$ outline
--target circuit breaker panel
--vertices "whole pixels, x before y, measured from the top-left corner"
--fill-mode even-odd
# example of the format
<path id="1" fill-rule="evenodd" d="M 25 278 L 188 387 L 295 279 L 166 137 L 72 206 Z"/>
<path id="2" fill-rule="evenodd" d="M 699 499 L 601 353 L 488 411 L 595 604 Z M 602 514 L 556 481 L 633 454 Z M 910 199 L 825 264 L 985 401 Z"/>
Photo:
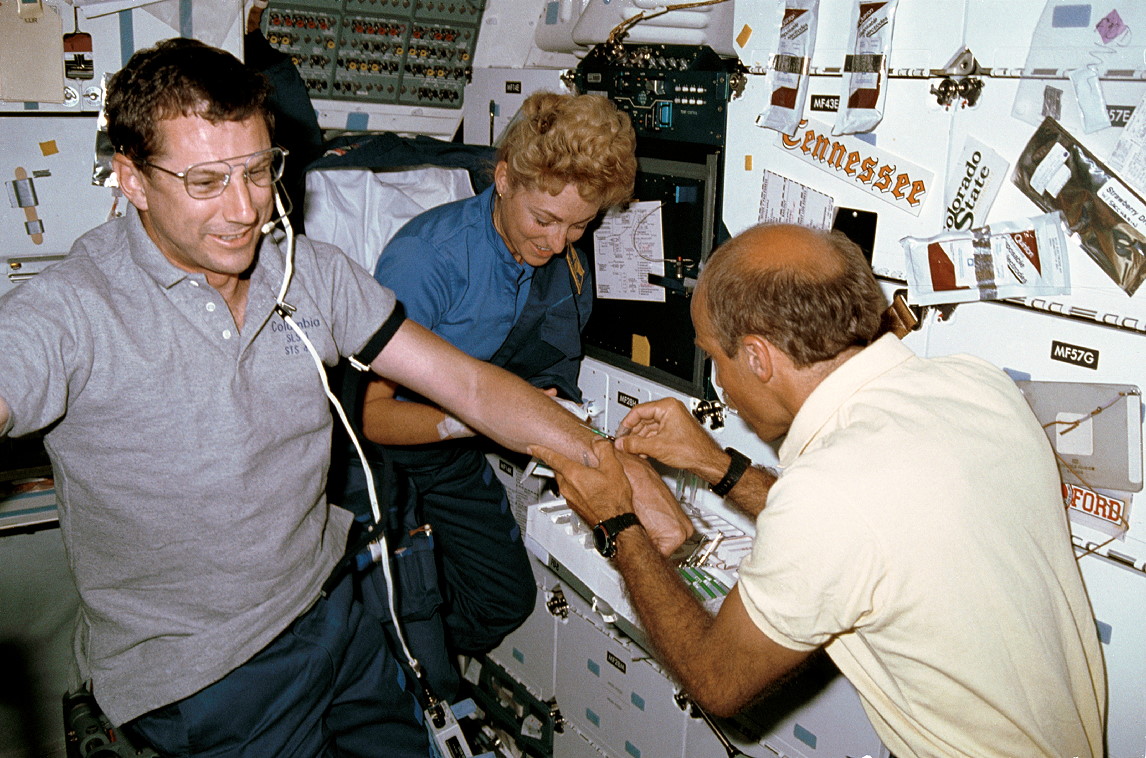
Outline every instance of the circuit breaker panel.
<path id="1" fill-rule="evenodd" d="M 394 105 L 424 105 L 454 109 L 461 108 L 464 87 L 470 77 L 483 5 L 463 0 L 436 2 L 429 0 L 347 0 L 343 2 L 313 3 L 275 0 L 263 15 L 263 31 L 270 44 L 290 56 L 300 71 L 312 99 L 320 99 Z"/>
<path id="2" fill-rule="evenodd" d="M 579 90 L 608 96 L 617 107 L 629 115 L 639 138 L 654 138 L 711 145 L 723 145 L 727 103 L 735 87 L 744 85 L 737 61 L 720 58 L 711 48 L 681 45 L 600 45 L 589 52 L 574 72 L 574 80 Z"/>

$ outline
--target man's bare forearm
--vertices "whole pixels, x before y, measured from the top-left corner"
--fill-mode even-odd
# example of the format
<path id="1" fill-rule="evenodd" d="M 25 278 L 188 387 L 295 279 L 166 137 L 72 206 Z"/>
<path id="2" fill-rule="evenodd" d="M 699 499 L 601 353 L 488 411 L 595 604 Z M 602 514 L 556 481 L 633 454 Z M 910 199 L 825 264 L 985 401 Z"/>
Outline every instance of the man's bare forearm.
<path id="1" fill-rule="evenodd" d="M 643 530 L 629 529 L 618 536 L 618 550 L 614 562 L 625 581 L 631 601 L 660 661 L 666 665 L 690 697 L 705 710 L 717 715 L 731 715 L 748 703 L 763 688 L 756 668 L 764 663 L 758 660 L 750 667 L 741 666 L 713 633 L 716 620 L 692 594 L 668 560 L 661 556 Z"/>
<path id="2" fill-rule="evenodd" d="M 713 623 L 713 618 L 689 591 L 673 567 L 657 550 L 645 532 L 639 529 L 630 529 L 618 536 L 618 548 L 614 563 L 624 578 L 631 601 L 660 660 L 667 665 L 687 692 L 699 703 L 706 704 L 709 687 L 713 686 L 709 654 L 705 649 L 704 640 Z"/>
<path id="3" fill-rule="evenodd" d="M 581 460 L 588 460 L 582 456 L 590 450 L 592 441 L 598 438 L 573 415 L 528 383 L 505 370 L 484 362 L 474 361 L 478 391 L 477 415 L 472 415 L 473 405 L 455 407 L 448 402 L 439 402 L 442 406 L 475 429 L 508 448 L 525 453 L 532 444 L 540 444 Z"/>
<path id="4" fill-rule="evenodd" d="M 777 479 L 772 473 L 760 467 L 750 465 L 730 492 L 725 497 L 737 510 L 754 519 L 763 510 L 768 492 Z M 731 463 L 731 456 L 721 450 L 720 457 L 689 467 L 689 470 L 711 485 L 717 483 L 723 478 Z"/>
<path id="5" fill-rule="evenodd" d="M 754 466 L 749 466 L 740 479 L 726 497 L 736 509 L 748 516 L 755 519 L 764 508 L 769 490 L 777 479 L 770 471 Z"/>
<path id="6" fill-rule="evenodd" d="M 809 656 L 809 652 L 792 650 L 778 645 L 764 635 L 749 617 L 737 585 L 725 598 L 717 616 L 712 616 L 691 593 L 670 563 L 660 555 L 641 529 L 629 529 L 619 535 L 615 562 L 626 583 L 631 601 L 660 661 L 667 666 L 694 702 L 714 716 L 732 716 L 756 697 L 766 688 L 791 671 Z"/>
<path id="7" fill-rule="evenodd" d="M 535 388 L 507 371 L 469 356 L 417 324 L 406 321 L 371 365 L 376 373 L 420 394 L 449 412 L 478 432 L 513 450 L 525 452 L 530 445 L 539 444 L 579 460 L 588 452 L 595 437 L 578 419 Z"/>

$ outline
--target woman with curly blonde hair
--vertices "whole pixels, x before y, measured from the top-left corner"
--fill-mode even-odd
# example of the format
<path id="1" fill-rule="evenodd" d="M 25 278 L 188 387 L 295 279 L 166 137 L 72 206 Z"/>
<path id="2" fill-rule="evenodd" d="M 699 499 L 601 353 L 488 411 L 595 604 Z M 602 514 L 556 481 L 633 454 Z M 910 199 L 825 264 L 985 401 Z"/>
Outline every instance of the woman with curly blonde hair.
<path id="1" fill-rule="evenodd" d="M 492 186 L 474 197 L 433 208 L 409 221 L 387 245 L 377 264 L 374 278 L 395 291 L 408 316 L 473 356 L 506 368 L 550 394 L 581 401 L 576 382 L 582 353 L 580 334 L 589 316 L 593 296 L 584 255 L 573 247 L 602 211 L 630 199 L 636 173 L 635 136 L 628 117 L 603 96 L 538 93 L 529 97 L 509 126 L 496 153 Z M 527 554 L 504 491 L 485 458 L 472 430 L 440 409 L 382 379 L 367 387 L 362 421 L 367 438 L 378 444 L 399 485 L 403 533 L 427 523 L 431 528 L 436 567 L 417 571 L 398 560 L 400 574 L 418 574 L 416 581 L 401 580 L 399 603 L 421 618 L 416 633 L 424 665 L 433 645 L 452 653 L 481 654 L 490 650 L 533 611 L 535 588 Z M 458 682 L 455 670 L 429 663 L 431 687 L 448 697 Z M 440 588 L 440 607 L 428 602 L 424 582 Z"/>

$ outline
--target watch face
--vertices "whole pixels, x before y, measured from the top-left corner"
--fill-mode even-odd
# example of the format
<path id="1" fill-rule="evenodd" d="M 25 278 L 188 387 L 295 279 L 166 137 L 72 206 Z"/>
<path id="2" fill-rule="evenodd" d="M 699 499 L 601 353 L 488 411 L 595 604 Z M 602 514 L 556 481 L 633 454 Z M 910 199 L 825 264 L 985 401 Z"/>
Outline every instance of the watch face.
<path id="1" fill-rule="evenodd" d="M 593 528 L 593 537 L 596 550 L 604 557 L 609 557 L 612 546 L 612 541 L 607 531 L 603 525 L 598 525 Z"/>
<path id="2" fill-rule="evenodd" d="M 617 548 L 616 537 L 628 527 L 641 524 L 636 515 L 630 512 L 618 515 L 604 520 L 595 525 L 592 529 L 594 544 L 598 552 L 606 558 L 611 558 L 615 555 Z"/>

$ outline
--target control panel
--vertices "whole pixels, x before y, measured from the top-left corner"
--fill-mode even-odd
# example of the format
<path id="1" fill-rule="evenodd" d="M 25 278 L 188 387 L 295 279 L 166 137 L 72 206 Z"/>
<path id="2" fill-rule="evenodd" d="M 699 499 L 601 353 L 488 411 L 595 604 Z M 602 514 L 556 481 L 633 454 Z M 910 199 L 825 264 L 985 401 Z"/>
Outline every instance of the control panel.
<path id="1" fill-rule="evenodd" d="M 641 639 L 640 623 L 624 589 L 624 584 L 615 568 L 594 549 L 590 529 L 561 498 L 535 504 L 528 509 L 527 544 L 536 557 L 563 578 L 585 588 L 610 617 L 636 638 Z M 699 540 L 687 547 L 684 555 L 677 556 L 678 573 L 690 590 L 711 613 L 715 613 L 736 581 L 739 563 L 751 552 L 752 536 L 716 513 L 685 505 Z"/>
<path id="2" fill-rule="evenodd" d="M 645 137 L 718 146 L 724 145 L 727 104 L 735 91 L 743 86 L 744 74 L 738 61 L 722 59 L 711 48 L 685 45 L 601 45 L 595 46 L 574 71 L 574 84 L 578 91 L 604 95 L 629 115 L 639 138 Z"/>
<path id="3" fill-rule="evenodd" d="M 274 0 L 262 16 L 263 33 L 272 46 L 290 55 L 300 72 L 312 99 L 338 100 L 401 105 L 422 105 L 460 109 L 464 88 L 472 73 L 472 62 L 484 5 L 476 0 L 347 0 L 325 3 Z"/>

